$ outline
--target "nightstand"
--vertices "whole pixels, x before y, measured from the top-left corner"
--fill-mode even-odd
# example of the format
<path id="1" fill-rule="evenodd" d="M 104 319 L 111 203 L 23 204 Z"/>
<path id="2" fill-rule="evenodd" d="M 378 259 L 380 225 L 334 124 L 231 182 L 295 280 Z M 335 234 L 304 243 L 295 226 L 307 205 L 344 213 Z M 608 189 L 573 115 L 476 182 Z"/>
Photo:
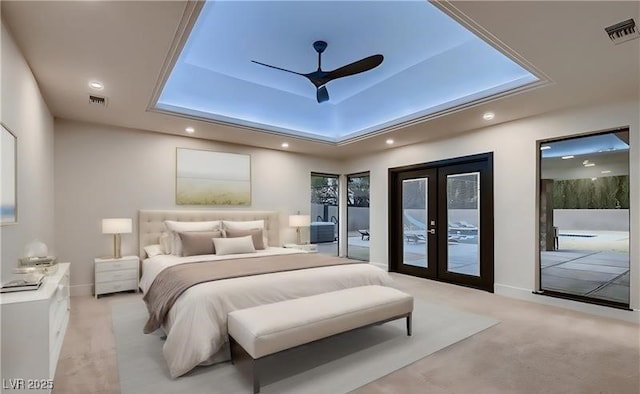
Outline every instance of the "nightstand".
<path id="1" fill-rule="evenodd" d="M 114 258 L 96 258 L 94 261 L 95 285 L 95 296 L 96 300 L 100 294 L 104 294 L 130 290 L 138 291 L 139 283 L 139 260 L 137 256 L 124 256 L 118 259 Z"/>
<path id="2" fill-rule="evenodd" d="M 308 253 L 317 253 L 317 245 L 313 244 L 284 244 L 283 247 L 286 248 L 290 248 L 302 250 Z"/>

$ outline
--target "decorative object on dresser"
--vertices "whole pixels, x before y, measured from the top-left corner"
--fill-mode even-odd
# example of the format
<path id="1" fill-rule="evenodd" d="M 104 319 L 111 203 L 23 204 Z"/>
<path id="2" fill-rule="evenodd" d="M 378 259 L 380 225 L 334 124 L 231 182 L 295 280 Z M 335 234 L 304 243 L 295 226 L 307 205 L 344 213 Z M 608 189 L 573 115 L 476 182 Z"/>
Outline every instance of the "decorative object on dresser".
<path id="1" fill-rule="evenodd" d="M 139 277 L 139 260 L 137 256 L 126 256 L 119 258 L 96 258 L 94 261 L 95 285 L 95 298 L 102 294 L 112 293 L 131 290 L 138 291 Z"/>
<path id="2" fill-rule="evenodd" d="M 26 274 L 35 272 L 39 272 L 45 275 L 49 275 L 55 273 L 57 269 L 57 258 L 53 256 L 48 256 L 48 248 L 46 244 L 36 239 L 36 240 L 29 242 L 25 247 L 24 251 L 25 257 L 19 259 L 19 266 L 13 270 L 14 272 L 20 274 Z"/>
<path id="3" fill-rule="evenodd" d="M 296 244 L 301 244 L 300 227 L 310 227 L 310 215 L 302 215 L 298 214 L 289 216 L 289 227 L 296 227 Z"/>
<path id="4" fill-rule="evenodd" d="M 37 379 L 39 386 L 34 392 L 49 393 L 53 387 L 53 380 L 69 317 L 70 304 L 69 281 L 69 263 L 59 263 L 57 272 L 45 277 L 39 290 L 0 294 L 0 299 L 2 319 L 1 324 L 2 339 L 1 348 L 2 378 L 12 378 Z"/>
<path id="5" fill-rule="evenodd" d="M 31 291 L 39 289 L 43 281 L 44 276 L 42 273 L 34 272 L 28 272 L 30 273 L 19 274 L 15 274 L 13 279 L 2 283 L 0 289 L 0 293 L 5 293 L 19 291 Z"/>
<path id="6" fill-rule="evenodd" d="M 128 218 L 109 218 L 105 219 L 102 219 L 102 234 L 113 234 L 113 258 L 117 259 L 121 258 L 121 234 L 126 234 L 132 232 L 132 219 Z"/>
<path id="7" fill-rule="evenodd" d="M 219 152 L 181 148 L 177 148 L 176 155 L 176 205 L 226 205 L 247 206 L 251 205 L 251 172 L 250 155 Z"/>

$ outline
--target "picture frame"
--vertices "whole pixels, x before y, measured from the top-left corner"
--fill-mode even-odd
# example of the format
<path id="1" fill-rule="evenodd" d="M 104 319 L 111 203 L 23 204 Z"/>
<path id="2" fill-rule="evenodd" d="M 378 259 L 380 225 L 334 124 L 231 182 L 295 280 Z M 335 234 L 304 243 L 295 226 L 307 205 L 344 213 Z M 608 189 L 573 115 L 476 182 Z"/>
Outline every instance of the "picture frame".
<path id="1" fill-rule="evenodd" d="M 251 157 L 247 154 L 242 154 L 183 148 L 176 148 L 176 205 L 208 205 L 251 206 Z"/>
<path id="2" fill-rule="evenodd" d="M 4 123 L 0 123 L 1 132 L 0 139 L 0 225 L 16 224 L 18 221 L 17 196 L 17 137 Z"/>

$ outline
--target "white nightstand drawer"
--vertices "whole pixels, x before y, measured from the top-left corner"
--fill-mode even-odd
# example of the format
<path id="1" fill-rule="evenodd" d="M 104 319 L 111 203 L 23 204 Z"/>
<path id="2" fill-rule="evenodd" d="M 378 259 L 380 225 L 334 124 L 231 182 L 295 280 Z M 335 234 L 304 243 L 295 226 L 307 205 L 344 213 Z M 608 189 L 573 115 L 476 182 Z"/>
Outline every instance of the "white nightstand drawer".
<path id="1" fill-rule="evenodd" d="M 129 269 L 113 271 L 106 271 L 96 272 L 96 276 L 95 279 L 96 283 L 100 283 L 113 281 L 132 280 L 136 280 L 138 274 L 137 269 Z"/>
<path id="2" fill-rule="evenodd" d="M 100 294 L 117 292 L 121 291 L 132 290 L 137 290 L 138 284 L 137 278 L 132 280 L 127 280 L 110 282 L 100 283 L 95 283 L 96 291 L 96 295 Z"/>
<path id="3" fill-rule="evenodd" d="M 138 263 L 137 259 L 131 260 L 124 260 L 106 261 L 96 262 L 95 268 L 96 272 L 130 269 L 137 269 Z"/>

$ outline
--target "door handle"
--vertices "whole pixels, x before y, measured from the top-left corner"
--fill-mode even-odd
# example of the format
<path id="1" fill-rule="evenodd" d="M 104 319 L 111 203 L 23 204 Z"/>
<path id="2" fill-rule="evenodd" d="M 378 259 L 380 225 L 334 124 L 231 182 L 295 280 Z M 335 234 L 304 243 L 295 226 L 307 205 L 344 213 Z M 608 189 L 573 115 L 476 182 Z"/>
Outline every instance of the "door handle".
<path id="1" fill-rule="evenodd" d="M 430 233 L 428 234 L 434 235 L 436 234 L 436 230 L 435 229 L 431 229 L 427 231 Z"/>

